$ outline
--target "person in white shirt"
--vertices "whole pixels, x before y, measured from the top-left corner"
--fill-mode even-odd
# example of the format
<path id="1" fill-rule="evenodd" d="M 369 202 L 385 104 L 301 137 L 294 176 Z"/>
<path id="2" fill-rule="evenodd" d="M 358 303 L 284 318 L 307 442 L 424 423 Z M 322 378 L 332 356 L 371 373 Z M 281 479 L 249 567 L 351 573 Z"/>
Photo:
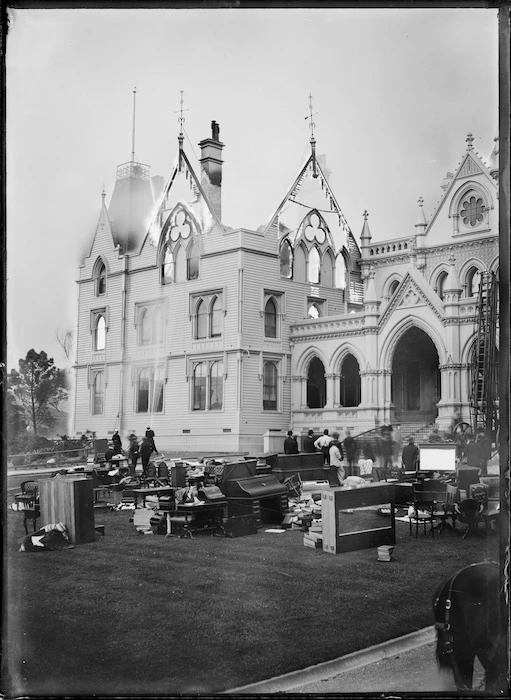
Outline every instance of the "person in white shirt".
<path id="1" fill-rule="evenodd" d="M 330 464 L 332 467 L 336 467 L 338 481 L 340 486 L 344 485 L 345 471 L 342 462 L 344 457 L 341 443 L 339 441 L 339 433 L 334 432 L 332 438 L 329 450 Z"/>
<path id="2" fill-rule="evenodd" d="M 318 438 L 314 443 L 315 448 L 323 453 L 324 459 L 324 464 L 329 464 L 329 449 L 332 442 L 333 438 L 329 436 L 329 432 L 328 429 L 324 429 L 323 435 Z"/>

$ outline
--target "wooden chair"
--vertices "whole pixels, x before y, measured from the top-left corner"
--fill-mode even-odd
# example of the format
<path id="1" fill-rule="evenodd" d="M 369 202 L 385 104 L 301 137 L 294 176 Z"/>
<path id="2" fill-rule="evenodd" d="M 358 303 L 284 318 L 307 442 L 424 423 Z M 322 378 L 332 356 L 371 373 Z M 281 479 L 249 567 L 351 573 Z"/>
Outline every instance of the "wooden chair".
<path id="1" fill-rule="evenodd" d="M 457 517 L 456 512 L 455 505 L 457 501 L 458 494 L 458 490 L 457 486 L 448 484 L 446 488 L 445 500 L 442 505 L 443 513 L 440 517 L 441 521 L 438 529 L 439 535 L 446 529 L 456 530 L 456 521 Z M 451 523 L 447 522 L 450 517 Z"/>
<path id="2" fill-rule="evenodd" d="M 482 513 L 484 509 L 483 504 L 475 499 L 468 498 L 455 505 L 458 520 L 462 523 L 464 523 L 468 526 L 463 534 L 463 540 L 470 534 L 479 535 L 478 529 L 478 525 L 482 518 Z"/>
<path id="3" fill-rule="evenodd" d="M 15 496 L 15 502 L 19 511 L 23 512 L 24 516 L 24 527 L 26 535 L 28 535 L 28 528 L 27 524 L 28 520 L 32 520 L 33 529 L 34 533 L 37 529 L 36 521 L 40 517 L 39 496 L 38 485 L 36 481 L 32 480 L 28 480 L 20 483 L 21 493 L 16 495 Z"/>
<path id="4" fill-rule="evenodd" d="M 434 537 L 436 520 L 441 519 L 444 514 L 443 508 L 439 505 L 445 501 L 446 483 L 435 480 L 430 480 L 420 484 L 416 484 L 414 490 L 414 500 L 409 522 L 411 536 L 412 532 L 412 523 L 415 523 L 415 528 L 416 540 L 418 537 L 419 525 L 423 525 L 425 535 L 428 523 L 432 537 Z"/>

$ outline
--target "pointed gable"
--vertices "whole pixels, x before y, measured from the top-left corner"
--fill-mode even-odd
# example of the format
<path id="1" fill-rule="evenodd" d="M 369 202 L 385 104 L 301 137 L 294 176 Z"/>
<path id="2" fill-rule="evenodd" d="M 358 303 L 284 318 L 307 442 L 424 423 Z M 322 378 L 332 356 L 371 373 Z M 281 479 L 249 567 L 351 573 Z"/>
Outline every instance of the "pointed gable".
<path id="1" fill-rule="evenodd" d="M 404 309 L 407 313 L 415 307 L 425 306 L 429 307 L 439 320 L 443 320 L 445 313 L 443 303 L 421 274 L 416 268 L 410 267 L 381 316 L 379 322 L 380 328 L 384 326 L 389 320 L 392 314 L 400 309 Z"/>
<path id="2" fill-rule="evenodd" d="M 103 191 L 102 196 L 102 205 L 100 214 L 90 249 L 86 256 L 88 259 L 95 254 L 104 254 L 113 250 L 118 245 L 118 241 L 116 237 L 114 228 L 111 223 L 105 201 L 105 195 Z"/>
<path id="3" fill-rule="evenodd" d="M 447 240 L 473 235 L 480 235 L 493 229 L 497 221 L 495 209 L 497 193 L 497 186 L 487 166 L 481 158 L 473 149 L 471 134 L 467 138 L 468 147 L 466 152 L 459 163 L 454 174 L 449 173 L 441 186 L 444 191 L 428 224 L 425 233 L 425 246 L 445 244 Z"/>
<path id="4" fill-rule="evenodd" d="M 343 249 L 348 250 L 351 230 L 331 189 L 324 171 L 318 161 L 311 155 L 301 170 L 264 230 L 265 235 L 272 226 L 277 226 L 280 236 L 287 236 L 294 245 L 302 231 L 301 226 L 307 214 L 314 212 L 322 218 L 336 254 Z"/>
<path id="5" fill-rule="evenodd" d="M 184 151 L 180 150 L 178 157 L 178 162 L 174 167 L 157 203 L 157 210 L 149 230 L 149 240 L 154 245 L 159 245 L 162 232 L 167 230 L 174 225 L 174 219 L 178 210 L 186 212 L 193 224 L 194 234 L 198 235 L 207 234 L 216 226 L 220 231 L 224 230 L 199 180 Z"/>

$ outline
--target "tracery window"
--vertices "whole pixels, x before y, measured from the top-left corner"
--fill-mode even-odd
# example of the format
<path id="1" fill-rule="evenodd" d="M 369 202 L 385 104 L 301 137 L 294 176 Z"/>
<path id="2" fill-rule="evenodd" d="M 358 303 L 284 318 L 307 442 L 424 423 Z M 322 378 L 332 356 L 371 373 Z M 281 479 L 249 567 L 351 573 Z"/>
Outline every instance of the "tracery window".
<path id="1" fill-rule="evenodd" d="M 145 367 L 140 369 L 138 373 L 136 387 L 136 413 L 146 413 L 150 412 L 154 413 L 163 412 L 163 405 L 164 385 L 165 381 L 163 367 L 159 366 L 156 367 Z"/>
<path id="2" fill-rule="evenodd" d="M 464 225 L 474 227 L 483 221 L 485 209 L 485 206 L 482 198 L 475 195 L 471 195 L 462 200 L 462 208 L 460 211 L 460 216 Z"/>
<path id="3" fill-rule="evenodd" d="M 211 318 L 211 337 L 217 337 L 221 336 L 222 332 L 222 306 L 220 298 L 216 296 L 213 301 L 210 314 Z"/>
<path id="4" fill-rule="evenodd" d="M 161 284 L 165 285 L 173 283 L 175 280 L 175 268 L 174 257 L 172 251 L 168 245 L 166 245 L 163 250 L 162 256 L 161 267 Z"/>
<path id="5" fill-rule="evenodd" d="M 321 260 L 319 252 L 317 248 L 313 247 L 310 251 L 308 261 L 308 282 L 312 284 L 319 284 L 320 280 L 320 268 Z"/>
<path id="6" fill-rule="evenodd" d="M 196 318 L 196 339 L 202 339 L 207 337 L 207 326 L 208 316 L 206 303 L 204 300 L 200 300 L 197 307 Z"/>
<path id="7" fill-rule="evenodd" d="M 293 274 L 292 265 L 292 249 L 290 244 L 288 240 L 284 240 L 281 245 L 279 259 L 280 257 L 280 276 L 287 278 L 292 278 Z"/>
<path id="8" fill-rule="evenodd" d="M 193 241 L 191 245 L 188 249 L 187 254 L 187 280 L 197 279 L 199 276 L 199 250 L 197 244 Z"/>

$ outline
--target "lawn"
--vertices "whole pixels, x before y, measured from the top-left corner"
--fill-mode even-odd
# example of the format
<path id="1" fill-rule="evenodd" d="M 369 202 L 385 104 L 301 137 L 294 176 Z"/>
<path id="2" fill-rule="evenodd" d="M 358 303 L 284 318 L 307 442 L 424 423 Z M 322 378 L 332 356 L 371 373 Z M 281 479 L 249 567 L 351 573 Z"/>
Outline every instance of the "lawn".
<path id="1" fill-rule="evenodd" d="M 92 543 L 59 552 L 18 553 L 18 540 L 24 535 L 21 514 L 8 511 L 5 559 L 7 565 L 4 634 L 8 649 L 4 654 L 3 692 L 8 695 L 163 695 L 216 693 L 328 660 L 432 625 L 431 598 L 438 582 L 465 564 L 498 557 L 498 538 L 458 537 L 449 531 L 432 539 L 430 535 L 409 536 L 408 524 L 397 522 L 397 540 L 392 562 L 377 562 L 375 548 L 336 555 L 304 547 L 300 530 L 276 534 L 258 530 L 258 534 L 234 539 L 202 535 L 193 540 L 138 534 L 130 521 L 131 511 L 96 511 L 96 524 L 105 524 L 105 536 Z"/>

